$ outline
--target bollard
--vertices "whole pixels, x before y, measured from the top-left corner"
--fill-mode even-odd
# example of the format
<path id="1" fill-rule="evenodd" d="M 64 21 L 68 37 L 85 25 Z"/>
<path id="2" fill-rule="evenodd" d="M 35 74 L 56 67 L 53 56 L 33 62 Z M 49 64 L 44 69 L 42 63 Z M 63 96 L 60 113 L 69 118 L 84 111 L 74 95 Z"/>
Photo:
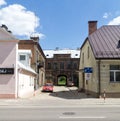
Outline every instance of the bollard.
<path id="1" fill-rule="evenodd" d="M 104 97 L 104 101 L 105 103 L 106 96 L 106 92 L 104 88 L 103 99 Z"/>

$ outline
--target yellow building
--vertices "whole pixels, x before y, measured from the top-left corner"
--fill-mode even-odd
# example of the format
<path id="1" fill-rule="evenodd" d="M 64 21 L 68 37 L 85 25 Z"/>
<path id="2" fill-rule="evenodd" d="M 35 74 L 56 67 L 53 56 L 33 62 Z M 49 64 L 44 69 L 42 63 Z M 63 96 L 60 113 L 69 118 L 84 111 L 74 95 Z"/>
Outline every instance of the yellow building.
<path id="1" fill-rule="evenodd" d="M 81 47 L 80 65 L 79 68 L 80 72 L 79 73 L 79 87 L 81 91 L 85 91 L 85 93 L 90 94 L 96 97 L 103 96 L 104 92 L 106 95 L 106 97 L 120 97 L 120 25 L 110 25 L 102 26 L 101 28 L 97 29 L 97 21 L 89 21 L 88 26 L 89 24 L 89 34 L 88 36 Z"/>

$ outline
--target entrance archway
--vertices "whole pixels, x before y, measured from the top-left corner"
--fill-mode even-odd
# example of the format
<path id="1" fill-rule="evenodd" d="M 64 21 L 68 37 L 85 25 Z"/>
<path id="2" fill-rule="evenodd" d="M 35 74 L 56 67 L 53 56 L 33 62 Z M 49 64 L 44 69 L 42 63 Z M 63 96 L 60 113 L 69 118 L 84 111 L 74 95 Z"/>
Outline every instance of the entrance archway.
<path id="1" fill-rule="evenodd" d="M 59 75 L 57 78 L 57 82 L 58 86 L 66 86 L 67 82 L 67 76 L 63 75 Z"/>

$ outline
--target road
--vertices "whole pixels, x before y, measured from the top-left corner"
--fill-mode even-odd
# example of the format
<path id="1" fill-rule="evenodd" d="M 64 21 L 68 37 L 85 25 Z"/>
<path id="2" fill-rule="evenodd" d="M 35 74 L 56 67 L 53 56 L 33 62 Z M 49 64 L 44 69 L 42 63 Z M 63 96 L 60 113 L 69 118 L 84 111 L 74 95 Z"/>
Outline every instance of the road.
<path id="1" fill-rule="evenodd" d="M 67 88 L 55 87 L 54 93 L 40 93 L 39 95 L 32 97 L 28 99 L 18 99 L 14 100 L 10 99 L 6 100 L 0 100 L 0 121 L 119 121 L 120 115 L 119 117 L 120 111 L 120 100 L 108 99 L 107 98 L 105 102 L 103 99 L 96 99 L 89 97 L 88 97 L 81 93 L 79 94 L 75 91 L 76 89 Z"/>
<path id="2" fill-rule="evenodd" d="M 120 115 L 119 117 L 120 112 L 120 108 L 112 107 L 60 107 L 39 107 L 33 106 L 25 107 L 27 106 L 17 107 L 13 107 L 7 106 L 8 107 L 3 106 L 5 107 L 0 107 L 0 121 L 119 121 Z"/>

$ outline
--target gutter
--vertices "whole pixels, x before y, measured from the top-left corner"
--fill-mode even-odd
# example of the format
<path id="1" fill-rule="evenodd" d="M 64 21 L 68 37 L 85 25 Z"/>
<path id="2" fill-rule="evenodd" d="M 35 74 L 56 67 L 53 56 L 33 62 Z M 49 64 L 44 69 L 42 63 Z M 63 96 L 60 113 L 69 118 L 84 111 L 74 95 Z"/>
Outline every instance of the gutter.
<path id="1" fill-rule="evenodd" d="M 99 58 L 98 63 L 98 96 L 101 97 L 101 77 L 100 70 L 100 66 L 101 60 Z"/>

